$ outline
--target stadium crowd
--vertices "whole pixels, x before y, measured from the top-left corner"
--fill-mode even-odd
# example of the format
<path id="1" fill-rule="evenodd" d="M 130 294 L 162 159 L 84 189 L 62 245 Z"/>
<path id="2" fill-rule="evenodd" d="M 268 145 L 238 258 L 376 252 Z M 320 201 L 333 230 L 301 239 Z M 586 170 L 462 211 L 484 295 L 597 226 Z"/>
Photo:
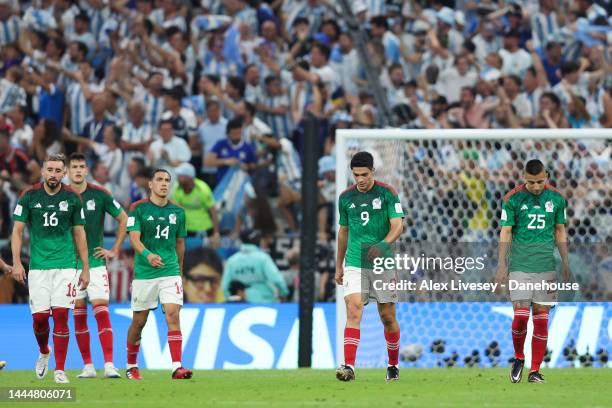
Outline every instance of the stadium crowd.
<path id="1" fill-rule="evenodd" d="M 187 211 L 187 228 L 192 244 L 186 257 L 185 285 L 188 302 L 295 300 L 297 281 L 297 235 L 300 218 L 301 180 L 300 156 L 306 115 L 319 118 L 319 236 L 322 267 L 317 279 L 318 300 L 329 300 L 334 296 L 333 265 L 326 262 L 333 250 L 335 182 L 335 130 L 342 128 L 371 128 L 381 126 L 381 112 L 338 1 L 328 0 L 36 0 L 32 1 L 0 0 L 0 41 L 2 64 L 0 71 L 0 239 L 7 243 L 11 226 L 11 214 L 20 190 L 40 179 L 40 164 L 48 154 L 82 152 L 88 157 L 91 181 L 108 189 L 124 207 L 146 196 L 147 182 L 153 168 L 167 168 L 177 182 L 171 197 Z M 612 76 L 610 65 L 612 38 L 612 2 L 587 0 L 445 1 L 355 0 L 348 3 L 369 39 L 366 50 L 398 126 L 405 128 L 612 128 Z M 437 186 L 435 176 L 453 173 L 467 185 L 475 167 L 505 180 L 516 177 L 512 169 L 503 172 L 503 164 L 517 159 L 502 146 L 477 147 L 491 154 L 486 157 L 469 153 L 473 148 L 451 144 L 441 147 L 410 146 L 418 182 L 426 180 L 434 198 L 439 187 L 450 205 L 456 199 L 448 185 Z M 605 144 L 596 148 L 595 168 L 574 170 L 570 159 L 558 173 L 582 171 L 563 187 L 573 192 L 575 198 L 601 193 L 600 207 L 610 208 L 610 146 Z M 109 265 L 114 301 L 127 301 L 133 253 L 125 251 Z M 266 278 L 253 284 L 227 278 L 237 263 L 256 260 L 262 263 Z M 409 236 L 421 239 L 431 212 L 410 208 Z M 25 300 L 26 290 L 1 277 L 0 301 Z M 442 159 L 423 167 L 419 149 L 436 149 Z M 470 218 L 469 230 L 477 230 L 494 202 Z M 577 143 L 557 153 L 574 157 L 588 150 Z M 112 236 L 115 226 L 109 219 L 104 231 Z M 502 191 L 494 191 L 487 199 L 501 199 Z M 575 202 L 574 211 L 590 212 Z M 466 187 L 466 201 L 476 201 Z"/>

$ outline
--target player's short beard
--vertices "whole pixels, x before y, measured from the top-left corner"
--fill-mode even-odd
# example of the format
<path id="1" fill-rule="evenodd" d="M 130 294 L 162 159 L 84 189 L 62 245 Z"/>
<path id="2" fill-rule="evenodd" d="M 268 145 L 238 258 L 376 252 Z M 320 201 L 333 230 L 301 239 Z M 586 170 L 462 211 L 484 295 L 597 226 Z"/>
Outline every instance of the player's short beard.
<path id="1" fill-rule="evenodd" d="M 58 187 L 58 186 L 61 182 L 61 180 L 52 181 L 51 179 L 46 179 L 45 182 L 48 187 L 53 190 L 54 189 Z"/>

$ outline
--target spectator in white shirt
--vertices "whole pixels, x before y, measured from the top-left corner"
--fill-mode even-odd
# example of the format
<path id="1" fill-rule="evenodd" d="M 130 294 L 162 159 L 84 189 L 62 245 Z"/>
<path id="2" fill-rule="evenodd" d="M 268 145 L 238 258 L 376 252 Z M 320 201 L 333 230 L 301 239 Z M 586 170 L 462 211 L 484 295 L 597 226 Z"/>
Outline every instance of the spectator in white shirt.
<path id="1" fill-rule="evenodd" d="M 221 110 L 219 100 L 212 99 L 207 101 L 206 112 L 207 110 L 207 118 L 198 128 L 199 143 L 201 150 L 201 160 L 206 157 L 212 148 L 219 140 L 223 140 L 226 136 L 227 119 L 221 116 Z M 213 176 L 216 174 L 216 169 L 203 167 L 202 170 L 203 174 L 202 177 L 212 189 L 216 184 Z"/>
<path id="2" fill-rule="evenodd" d="M 501 47 L 501 41 L 497 35 L 495 25 L 491 22 L 486 22 L 481 25 L 480 32 L 472 38 L 472 41 L 476 47 L 475 54 L 479 63 L 484 64 L 487 54 L 494 52 L 498 52 Z"/>
<path id="3" fill-rule="evenodd" d="M 503 60 L 502 73 L 505 75 L 513 74 L 521 77 L 527 68 L 532 65 L 532 59 L 528 52 L 523 49 L 519 48 L 519 41 L 520 35 L 518 30 L 508 30 L 504 36 L 504 49 L 500 50 L 499 53 Z"/>
<path id="4" fill-rule="evenodd" d="M 190 161 L 192 155 L 189 146 L 186 141 L 174 135 L 172 123 L 170 120 L 161 120 L 158 127 L 158 130 L 160 138 L 153 142 L 149 149 L 148 158 L 153 168 L 163 168 L 169 171 L 173 180 L 175 177 L 175 168 L 182 164 Z"/>
<path id="5" fill-rule="evenodd" d="M 26 107 L 21 105 L 16 105 L 12 110 L 8 112 L 8 116 L 13 125 L 13 132 L 11 136 L 11 144 L 15 147 L 19 147 L 25 151 L 27 151 L 28 147 L 32 142 L 33 136 L 33 129 L 25 122 L 26 112 Z"/>
<path id="6" fill-rule="evenodd" d="M 438 93 L 446 97 L 446 98 L 449 103 L 453 103 L 459 101 L 460 90 L 464 87 L 472 87 L 475 85 L 478 78 L 478 74 L 475 70 L 471 69 L 469 61 L 466 56 L 458 56 L 455 60 L 455 65 L 442 71 L 438 80 L 437 85 Z"/>
<path id="7" fill-rule="evenodd" d="M 524 93 L 520 93 L 521 85 L 521 79 L 515 75 L 508 75 L 503 78 L 503 87 L 509 101 L 514 108 L 517 116 L 521 119 L 528 118 L 531 113 L 531 106 Z"/>

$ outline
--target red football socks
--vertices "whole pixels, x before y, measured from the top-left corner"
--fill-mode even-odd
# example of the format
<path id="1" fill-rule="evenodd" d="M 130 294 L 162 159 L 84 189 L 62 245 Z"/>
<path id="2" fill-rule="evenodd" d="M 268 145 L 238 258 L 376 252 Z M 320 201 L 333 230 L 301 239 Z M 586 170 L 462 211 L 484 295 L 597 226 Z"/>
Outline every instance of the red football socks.
<path id="1" fill-rule="evenodd" d="M 532 339 L 532 360 L 530 372 L 539 371 L 542 362 L 546 351 L 548 328 L 548 310 L 534 315 L 533 318 L 534 329 Z"/>
<path id="2" fill-rule="evenodd" d="M 344 353 L 345 365 L 349 365 L 354 367 L 355 364 L 356 354 L 360 339 L 360 329 L 356 328 L 345 328 L 344 335 Z"/>
<path id="3" fill-rule="evenodd" d="M 33 328 L 36 339 L 39 347 L 40 353 L 44 354 L 48 354 L 49 350 L 48 343 L 50 330 L 49 321 L 49 311 L 42 312 L 32 313 L 33 321 Z"/>
<path id="4" fill-rule="evenodd" d="M 384 334 L 386 341 L 387 345 L 388 357 L 388 365 L 398 365 L 400 333 L 399 329 L 397 332 L 389 332 L 385 331 Z"/>
<path id="5" fill-rule="evenodd" d="M 75 325 L 75 334 L 78 346 L 82 356 L 84 364 L 91 364 L 92 362 L 90 346 L 90 336 L 87 323 L 87 306 L 82 307 L 75 307 L 73 312 Z"/>
<path id="6" fill-rule="evenodd" d="M 530 308 L 514 308 L 514 318 L 512 322 L 512 337 L 514 346 L 515 354 L 515 358 L 524 360 L 524 344 L 526 336 L 527 330 L 527 325 L 529 318 L 530 312 Z"/>
<path id="7" fill-rule="evenodd" d="M 56 367 L 55 370 L 64 370 L 65 362 L 68 348 L 69 340 L 68 313 L 68 308 L 61 308 L 57 307 L 52 309 L 52 315 L 54 323 L 53 337 Z"/>
<path id="8" fill-rule="evenodd" d="M 113 362 L 113 333 L 110 320 L 109 310 L 107 305 L 99 305 L 94 307 L 94 313 L 98 326 L 98 332 L 105 363 Z"/>

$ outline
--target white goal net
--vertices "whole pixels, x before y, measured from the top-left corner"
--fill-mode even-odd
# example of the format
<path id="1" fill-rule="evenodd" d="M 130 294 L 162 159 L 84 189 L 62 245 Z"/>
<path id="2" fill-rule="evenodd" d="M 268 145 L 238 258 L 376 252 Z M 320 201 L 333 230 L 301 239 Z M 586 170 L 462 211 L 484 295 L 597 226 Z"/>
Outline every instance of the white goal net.
<path id="1" fill-rule="evenodd" d="M 478 130 L 474 129 L 440 130 L 363 129 L 359 130 L 338 130 L 336 140 L 337 162 L 336 166 L 337 196 L 353 182 L 349 166 L 350 159 L 354 153 L 365 150 L 373 154 L 377 180 L 390 184 L 398 190 L 405 215 L 404 231 L 399 241 L 409 246 L 424 243 L 444 245 L 460 243 L 495 242 L 499 237 L 501 208 L 504 195 L 523 181 L 523 165 L 530 159 L 540 159 L 550 174 L 549 183 L 560 190 L 567 201 L 567 231 L 570 242 L 585 244 L 605 242 L 609 248 L 612 237 L 612 183 L 611 148 L 612 132 L 608 129 L 533 129 Z M 375 322 L 372 328 L 362 327 L 362 358 L 374 360 L 385 357 L 385 350 L 369 350 L 366 332 L 375 332 L 374 336 L 382 337 L 381 323 Z M 340 286 L 337 293 L 338 338 L 337 345 L 339 361 L 342 361 L 342 335 L 345 322 L 345 309 Z M 405 307 L 398 305 L 399 323 L 407 319 Z M 420 330 L 414 326 L 409 330 Z"/>

